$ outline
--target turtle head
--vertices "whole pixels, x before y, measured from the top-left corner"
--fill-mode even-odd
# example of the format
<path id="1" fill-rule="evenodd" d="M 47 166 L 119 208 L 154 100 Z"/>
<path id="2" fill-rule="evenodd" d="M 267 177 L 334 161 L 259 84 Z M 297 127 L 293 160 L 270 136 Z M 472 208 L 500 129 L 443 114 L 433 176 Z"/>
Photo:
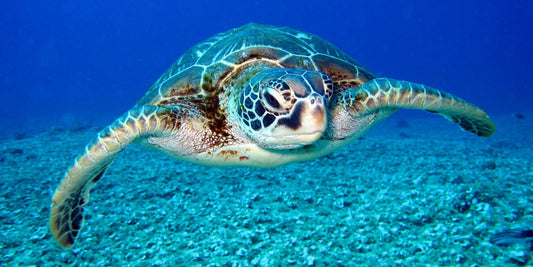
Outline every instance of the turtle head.
<path id="1" fill-rule="evenodd" d="M 238 113 L 241 126 L 248 135 L 262 147 L 280 149 L 301 147 L 313 143 L 322 136 L 327 126 L 327 105 L 333 92 L 332 80 L 329 76 L 321 72 L 299 69 L 285 69 L 275 68 L 259 72 L 247 83 L 239 98 Z"/>

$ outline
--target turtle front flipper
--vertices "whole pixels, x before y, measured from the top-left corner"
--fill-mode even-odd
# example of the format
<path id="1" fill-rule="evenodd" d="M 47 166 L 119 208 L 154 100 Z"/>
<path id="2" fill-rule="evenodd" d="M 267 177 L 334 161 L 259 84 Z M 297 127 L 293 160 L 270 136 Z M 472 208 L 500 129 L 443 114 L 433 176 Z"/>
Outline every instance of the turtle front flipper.
<path id="1" fill-rule="evenodd" d="M 141 137 L 154 136 L 164 136 L 180 126 L 179 115 L 172 109 L 150 106 L 141 106 L 131 110 L 119 118 L 111 125 L 99 133 L 97 138 L 87 146 L 84 153 L 78 157 L 61 182 L 52 199 L 50 219 L 50 228 L 53 235 L 62 247 L 67 248 L 72 246 L 79 232 L 83 219 L 83 207 L 88 203 L 90 190 L 101 177 L 116 155 L 132 142 Z"/>
<path id="2" fill-rule="evenodd" d="M 411 109 L 422 109 L 432 113 L 437 113 L 443 116 L 449 120 L 458 124 L 465 130 L 482 137 L 488 137 L 492 135 L 496 129 L 495 125 L 486 112 L 476 106 L 450 94 L 422 85 L 404 81 L 399 81 L 386 78 L 376 78 L 356 88 L 351 88 L 339 93 L 336 97 L 336 108 L 341 108 L 348 112 L 352 117 L 362 117 L 366 115 L 378 114 L 375 119 L 378 121 L 400 108 Z M 384 115 L 379 117 L 381 111 Z"/>

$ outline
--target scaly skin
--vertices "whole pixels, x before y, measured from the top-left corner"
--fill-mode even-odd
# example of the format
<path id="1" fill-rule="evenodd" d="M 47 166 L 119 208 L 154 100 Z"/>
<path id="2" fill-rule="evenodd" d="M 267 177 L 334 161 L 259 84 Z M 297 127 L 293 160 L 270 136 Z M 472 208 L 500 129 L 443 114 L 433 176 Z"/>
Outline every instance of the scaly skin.
<path id="1" fill-rule="evenodd" d="M 72 246 L 83 221 L 83 207 L 89 202 L 89 191 L 100 178 L 115 156 L 127 146 L 141 136 L 154 135 L 160 136 L 169 134 L 180 127 L 179 115 L 170 109 L 157 107 L 143 106 L 131 110 L 119 118 L 111 125 L 99 133 L 98 137 L 86 147 L 84 154 L 77 158 L 74 164 L 66 174 L 53 196 L 50 219 L 50 227 L 53 235 L 62 247 L 68 248 Z"/>
<path id="2" fill-rule="evenodd" d="M 355 116 L 363 116 L 375 112 L 380 109 L 420 109 L 439 114 L 443 116 L 449 120 L 458 124 L 465 130 L 473 133 L 481 137 L 489 137 L 494 133 L 496 126 L 489 117 L 487 113 L 476 106 L 450 94 L 430 87 L 405 81 L 401 81 L 385 78 L 377 78 L 366 83 L 358 88 L 347 90 L 337 95 L 338 104 L 351 107 Z"/>

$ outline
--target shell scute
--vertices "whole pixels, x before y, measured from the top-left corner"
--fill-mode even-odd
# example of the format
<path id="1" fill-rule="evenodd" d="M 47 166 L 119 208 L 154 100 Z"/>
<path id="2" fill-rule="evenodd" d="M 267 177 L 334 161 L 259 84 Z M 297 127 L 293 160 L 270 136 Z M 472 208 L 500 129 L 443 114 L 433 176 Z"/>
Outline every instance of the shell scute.
<path id="1" fill-rule="evenodd" d="M 322 54 L 318 54 L 312 57 L 312 58 L 318 68 L 318 70 L 329 75 L 333 80 L 336 89 L 341 90 L 345 89 L 349 87 L 356 87 L 376 77 L 365 69 L 359 66 L 352 64 L 348 62 L 332 56 Z"/>
<path id="2" fill-rule="evenodd" d="M 224 59 L 227 62 L 231 62 L 238 65 L 251 60 L 256 59 L 261 59 L 278 60 L 281 58 L 286 57 L 289 53 L 278 48 L 268 46 L 257 46 L 253 47 L 249 47 L 242 49 L 238 50 L 227 55 Z"/>
<path id="3" fill-rule="evenodd" d="M 288 57 L 280 62 L 280 63 L 283 67 L 290 68 L 297 68 L 304 69 L 317 70 L 317 69 L 313 62 L 310 58 L 309 56 L 304 56 L 295 55 Z"/>
<path id="4" fill-rule="evenodd" d="M 335 85 L 340 86 L 341 90 L 350 86 L 357 86 L 371 79 L 375 76 L 347 55 L 325 40 L 315 35 L 288 28 L 257 24 L 252 23 L 214 36 L 196 45 L 190 49 L 169 68 L 152 86 L 142 98 L 138 101 L 137 105 L 153 104 L 160 105 L 172 104 L 182 100 L 186 96 L 196 99 L 200 99 L 220 93 L 227 88 L 242 89 L 246 82 L 256 73 L 266 68 L 274 67 L 281 68 L 298 68 L 322 71 L 333 78 Z"/>

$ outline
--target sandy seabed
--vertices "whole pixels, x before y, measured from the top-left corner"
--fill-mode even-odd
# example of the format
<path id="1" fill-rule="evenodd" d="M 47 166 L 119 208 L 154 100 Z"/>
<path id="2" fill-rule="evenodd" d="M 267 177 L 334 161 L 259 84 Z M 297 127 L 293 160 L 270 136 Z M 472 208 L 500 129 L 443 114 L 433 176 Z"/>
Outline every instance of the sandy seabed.
<path id="1" fill-rule="evenodd" d="M 91 201 L 86 207 L 85 224 L 75 246 L 69 250 L 62 249 L 53 239 L 47 227 L 51 195 L 76 156 L 95 135 L 100 127 L 68 129 L 54 128 L 45 133 L 0 141 L 0 266 L 26 265 L 45 266 L 75 265 L 86 266 L 341 266 L 368 265 L 391 266 L 413 265 L 510 266 L 533 264 L 532 253 L 524 246 L 497 247 L 489 242 L 491 234 L 510 228 L 533 228 L 533 120 L 531 114 L 522 119 L 509 115 L 495 118 L 499 130 L 493 137 L 486 139 L 461 131 L 454 125 L 440 118 L 404 120 L 394 117 L 377 126 L 355 143 L 321 159 L 266 170 L 246 168 L 210 168 L 177 161 L 157 152 L 133 144 L 121 153 L 92 192 Z"/>

